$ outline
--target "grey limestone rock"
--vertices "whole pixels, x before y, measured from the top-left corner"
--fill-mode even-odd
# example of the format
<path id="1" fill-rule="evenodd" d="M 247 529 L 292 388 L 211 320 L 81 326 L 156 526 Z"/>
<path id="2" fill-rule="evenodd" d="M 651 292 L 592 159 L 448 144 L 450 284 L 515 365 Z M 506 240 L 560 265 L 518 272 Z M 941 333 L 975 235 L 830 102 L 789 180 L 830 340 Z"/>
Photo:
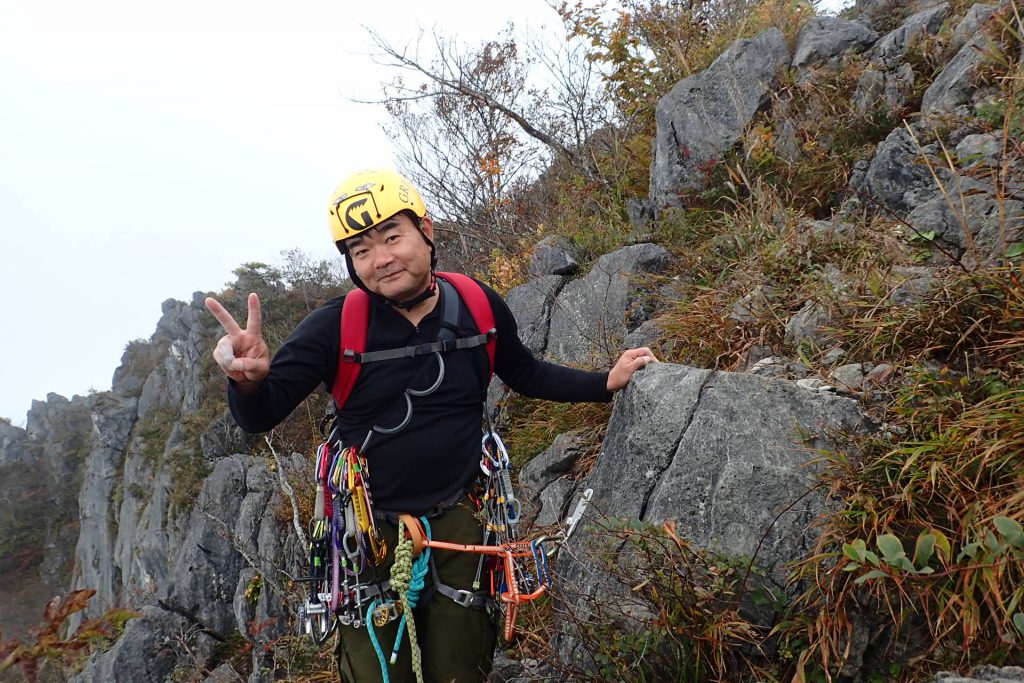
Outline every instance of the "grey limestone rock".
<path id="1" fill-rule="evenodd" d="M 854 190 L 862 190 L 872 198 L 895 212 L 904 214 L 938 194 L 939 190 L 931 171 L 925 161 L 939 151 L 931 144 L 919 144 L 926 131 L 922 129 L 915 132 L 917 139 L 904 127 L 898 127 L 877 148 L 875 154 L 862 178 L 857 185 L 850 183 Z M 951 175 L 944 165 L 933 161 L 932 166 L 941 182 L 947 182 Z"/>
<path id="2" fill-rule="evenodd" d="M 123 472 L 126 449 L 135 424 L 137 400 L 112 394 L 97 405 L 93 417 L 93 445 L 85 459 L 83 480 L 78 495 L 79 532 L 75 552 L 78 573 L 77 586 L 95 589 L 97 593 L 84 612 L 72 615 L 70 622 L 73 630 L 83 618 L 98 616 L 105 608 L 119 603 L 122 586 L 121 569 L 110 560 L 114 556 L 118 529 L 116 521 L 119 513 L 115 499 L 115 490 L 123 485 Z"/>
<path id="3" fill-rule="evenodd" d="M 891 65 L 902 58 L 917 36 L 937 33 L 950 12 L 950 6 L 948 2 L 942 2 L 916 12 L 906 19 L 901 26 L 882 37 L 872 51 L 872 56 L 877 58 L 887 65 Z"/>
<path id="4" fill-rule="evenodd" d="M 31 462 L 33 456 L 27 448 L 28 435 L 26 430 L 12 425 L 8 420 L 0 418 L 0 467 L 10 464 Z"/>
<path id="5" fill-rule="evenodd" d="M 505 300 L 517 322 L 518 334 L 525 346 L 536 356 L 543 356 L 547 348 L 552 309 L 565 281 L 563 277 L 556 275 L 549 275 L 535 278 L 514 288 L 506 295 Z M 501 403 L 508 393 L 508 389 L 496 375 L 488 388 L 486 407 L 487 414 L 493 419 L 497 419 Z"/>
<path id="6" fill-rule="evenodd" d="M 800 310 L 790 318 L 785 327 L 785 337 L 787 341 L 796 344 L 808 342 L 820 347 L 826 338 L 823 328 L 830 320 L 830 314 L 827 307 L 817 302 L 807 301 Z"/>
<path id="7" fill-rule="evenodd" d="M 830 372 L 829 376 L 843 388 L 856 391 L 860 390 L 864 383 L 866 375 L 871 370 L 873 366 L 866 366 L 860 363 L 841 365 Z"/>
<path id="8" fill-rule="evenodd" d="M 877 33 L 863 24 L 835 17 L 823 16 L 814 18 L 807 22 L 798 35 L 791 66 L 803 74 L 809 66 L 833 62 L 847 53 L 861 51 L 874 44 L 878 37 Z"/>
<path id="9" fill-rule="evenodd" d="M 544 353 L 547 345 L 551 312 L 557 295 L 561 291 L 564 279 L 557 275 L 548 275 L 535 278 L 512 289 L 505 298 L 508 305 L 516 320 L 520 339 L 535 354 L 540 355 Z"/>
<path id="10" fill-rule="evenodd" d="M 564 675 L 552 669 L 549 665 L 538 659 L 512 659 L 500 647 L 495 654 L 491 672 L 487 680 L 488 683 L 536 683 L 560 681 L 565 681 Z"/>
<path id="11" fill-rule="evenodd" d="M 735 557 L 752 557 L 777 586 L 785 586 L 786 563 L 803 555 L 815 542 L 814 520 L 825 510 L 821 495 L 807 492 L 814 487 L 814 468 L 806 466 L 818 449 L 837 447 L 830 435 L 842 431 L 853 434 L 871 428 L 855 400 L 803 391 L 790 382 L 739 373 L 726 373 L 661 363 L 641 370 L 617 400 L 600 457 L 586 484 L 594 489 L 592 509 L 573 541 L 573 554 L 559 557 L 560 578 L 583 594 L 566 598 L 568 609 L 585 619 L 588 601 L 598 590 L 614 601 L 629 593 L 628 587 L 611 587 L 602 565 L 606 539 L 599 529 L 613 520 L 640 520 L 656 524 L 673 519 L 678 532 L 696 545 Z M 575 647 L 571 632 L 559 639 L 559 653 L 572 661 Z"/>
<path id="12" fill-rule="evenodd" d="M 898 306 L 909 306 L 915 304 L 933 288 L 934 282 L 931 269 L 924 267 L 900 267 L 893 269 L 892 274 L 897 283 L 890 293 L 888 300 L 891 304 Z"/>
<path id="13" fill-rule="evenodd" d="M 670 256 L 664 248 L 653 244 L 638 244 L 601 256 L 586 276 L 570 282 L 559 293 L 552 313 L 546 351 L 549 357 L 564 362 L 604 365 L 608 360 L 617 357 L 624 338 L 648 317 L 648 310 L 636 279 L 643 275 L 663 272 L 669 264 Z"/>
<path id="14" fill-rule="evenodd" d="M 221 633 L 227 633 L 238 627 L 232 609 L 243 569 L 255 569 L 247 563 L 258 557 L 257 535 L 264 517 L 272 513 L 270 502 L 275 490 L 271 474 L 247 456 L 233 456 L 219 460 L 204 484 L 194 509 L 190 527 L 173 562 L 166 584 L 161 591 L 163 601 L 188 613 L 205 628 Z"/>
<path id="15" fill-rule="evenodd" d="M 864 377 L 863 386 L 869 389 L 873 387 L 879 387 L 888 383 L 892 377 L 895 369 L 892 365 L 885 363 L 881 363 L 871 368 Z"/>
<path id="16" fill-rule="evenodd" d="M 184 643 L 176 638 L 190 631 L 190 625 L 185 618 L 151 605 L 140 610 L 144 617 L 128 621 L 123 634 L 108 651 L 102 652 L 92 657 L 82 672 L 72 678 L 72 683 L 156 683 L 168 680 L 178 663 Z M 200 634 L 194 637 L 210 641 L 210 637 Z"/>
<path id="17" fill-rule="evenodd" d="M 657 209 L 678 204 L 677 192 L 701 189 L 704 185 L 708 165 L 716 163 L 738 142 L 754 114 L 763 104 L 779 69 L 788 62 L 788 52 L 782 32 L 774 28 L 748 40 L 738 40 L 717 58 L 707 70 L 684 79 L 659 101 L 656 110 L 657 131 L 654 146 L 649 195 Z"/>
<path id="18" fill-rule="evenodd" d="M 936 237 L 960 252 L 965 252 L 972 244 L 981 259 L 1001 256 L 1005 246 L 1024 239 L 1024 202 L 1014 199 L 999 198 L 991 187 L 986 184 L 964 176 L 957 176 L 946 185 L 948 195 L 938 194 L 915 208 L 907 217 L 906 221 L 921 233 L 934 233 Z"/>
<path id="19" fill-rule="evenodd" d="M 568 477 L 560 477 L 546 487 L 540 496 L 540 508 L 536 518 L 532 523 L 538 527 L 544 527 L 556 525 L 563 519 L 569 496 L 574 489 L 573 484 Z"/>
<path id="20" fill-rule="evenodd" d="M 528 270 L 530 277 L 535 278 L 551 275 L 570 275 L 579 269 L 579 265 L 572 253 L 572 246 L 565 240 L 557 236 L 547 236 L 535 245 Z"/>
<path id="21" fill-rule="evenodd" d="M 737 322 L 742 323 L 751 322 L 771 311 L 771 303 L 776 289 L 769 284 L 759 285 L 753 288 L 750 293 L 744 296 L 733 305 L 728 317 Z"/>
<path id="22" fill-rule="evenodd" d="M 995 13 L 997 9 L 996 5 L 979 3 L 972 6 L 967 12 L 961 21 L 954 30 L 953 35 L 953 45 L 958 49 L 962 47 L 969 40 L 990 20 Z"/>
<path id="23" fill-rule="evenodd" d="M 565 499 L 571 491 L 572 485 L 564 476 L 569 472 L 581 454 L 582 435 L 574 431 L 558 435 L 547 449 L 524 466 L 520 473 L 519 479 L 520 497 L 525 502 L 524 521 L 528 523 L 535 519 L 537 525 L 548 525 L 557 522 L 565 503 Z"/>
<path id="24" fill-rule="evenodd" d="M 202 683 L 244 683 L 245 679 L 236 671 L 230 665 L 225 663 L 215 669 L 204 679 Z"/>
<path id="25" fill-rule="evenodd" d="M 858 112 L 865 114 L 881 106 L 891 111 L 899 111 L 906 105 L 907 99 L 913 88 L 915 77 L 913 69 L 909 64 L 903 63 L 891 70 L 867 67 L 859 80 L 852 100 Z"/>
<path id="26" fill-rule="evenodd" d="M 941 672 L 936 675 L 935 683 L 1024 683 L 1024 668 L 1017 666 L 998 667 L 994 666 L 978 666 L 967 677 L 951 672 Z"/>
<path id="27" fill-rule="evenodd" d="M 840 346 L 835 346 L 828 350 L 821 358 L 821 362 L 823 365 L 832 366 L 839 362 L 848 352 Z"/>
<path id="28" fill-rule="evenodd" d="M 990 133 L 967 134 L 955 147 L 956 157 L 962 168 L 971 168 L 988 163 L 998 157 L 1003 147 L 1002 142 L 994 135 Z"/>
<path id="29" fill-rule="evenodd" d="M 924 93 L 922 100 L 921 112 L 926 114 L 931 113 L 952 112 L 956 106 L 967 102 L 974 76 L 978 69 L 986 60 L 984 50 L 988 43 L 987 38 L 979 33 L 969 40 L 943 69 Z"/>
<path id="30" fill-rule="evenodd" d="M 610 516 L 656 521 L 677 518 L 693 541 L 735 555 L 753 555 L 762 534 L 771 527 L 767 542 L 758 561 L 782 581 L 785 562 L 807 548 L 813 533 L 804 526 L 820 509 L 798 507 L 775 522 L 774 515 L 804 492 L 814 477 L 799 467 L 813 457 L 813 450 L 831 443 L 830 431 L 841 428 L 853 431 L 865 428 L 867 422 L 855 402 L 844 398 L 808 396 L 786 381 L 664 364 L 646 368 L 615 410 L 610 424 L 609 437 L 589 482 Z"/>

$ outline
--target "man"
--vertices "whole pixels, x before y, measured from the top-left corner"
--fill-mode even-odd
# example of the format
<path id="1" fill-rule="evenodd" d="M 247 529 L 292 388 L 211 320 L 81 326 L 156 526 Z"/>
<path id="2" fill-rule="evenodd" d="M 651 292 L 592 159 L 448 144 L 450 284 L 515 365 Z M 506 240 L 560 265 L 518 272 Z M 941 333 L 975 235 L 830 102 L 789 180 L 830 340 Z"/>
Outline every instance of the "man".
<path id="1" fill-rule="evenodd" d="M 398 531 L 390 521 L 399 513 L 429 516 L 434 539 L 466 544 L 480 543 L 482 527 L 468 493 L 479 472 L 482 410 L 491 368 L 485 344 L 439 354 L 423 354 L 364 364 L 338 418 L 344 444 L 364 446 L 374 509 L 389 549 L 393 549 Z M 355 174 L 338 187 L 328 205 L 333 236 L 355 284 L 370 296 L 366 351 L 405 348 L 436 342 L 440 334 L 463 339 L 481 335 L 464 300 L 455 308 L 445 305 L 455 290 L 437 285 L 433 224 L 417 191 L 403 176 L 387 170 Z M 209 297 L 205 303 L 227 332 L 213 351 L 218 364 L 229 378 L 229 405 L 238 424 L 249 433 L 273 429 L 321 382 L 329 391 L 335 383 L 339 365 L 343 297 L 328 302 L 304 319 L 271 360 L 262 336 L 258 296 L 249 293 L 247 327 L 243 330 L 217 301 Z M 515 320 L 504 301 L 492 290 L 480 284 L 494 317 L 493 370 L 514 390 L 526 396 L 561 401 L 609 401 L 611 393 L 625 387 L 635 371 L 656 360 L 648 348 L 627 350 L 608 373 L 586 372 L 536 360 L 519 340 Z M 496 632 L 480 601 L 454 600 L 438 589 L 414 611 L 426 681 L 479 681 L 489 671 Z M 342 627 L 337 659 L 343 679 L 357 683 L 382 680 L 377 654 L 365 628 Z M 477 572 L 477 555 L 438 551 L 432 554 L 438 584 L 467 596 Z M 408 638 L 388 672 L 391 681 L 413 681 Z M 389 649 L 398 629 L 394 621 L 376 631 L 376 638 Z M 380 569 L 386 572 L 392 561 L 391 550 Z M 409 399 L 406 389 L 418 393 Z"/>

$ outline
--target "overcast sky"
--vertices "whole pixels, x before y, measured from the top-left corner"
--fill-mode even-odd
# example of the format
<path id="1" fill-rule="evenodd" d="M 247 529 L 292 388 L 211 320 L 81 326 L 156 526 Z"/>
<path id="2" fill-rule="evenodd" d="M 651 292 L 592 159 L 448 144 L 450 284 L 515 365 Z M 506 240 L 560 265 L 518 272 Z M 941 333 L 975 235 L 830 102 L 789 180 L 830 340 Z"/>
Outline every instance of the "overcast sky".
<path id="1" fill-rule="evenodd" d="M 400 42 L 435 28 L 468 44 L 495 36 L 510 19 L 533 28 L 557 24 L 557 17 L 543 0 L 512 3 L 393 0 L 369 4 L 309 0 L 287 3 L 258 0 L 179 0 L 170 4 L 141 0 L 0 0 L 0 311 L 0 414 L 23 426 L 31 401 L 52 392 L 66 396 L 107 389 L 126 342 L 152 335 L 165 298 L 190 299 L 193 291 L 221 290 L 237 266 L 248 261 L 279 262 L 280 251 L 298 247 L 317 257 L 334 257 L 324 212 L 327 195 L 350 172 L 391 163 L 391 148 L 380 129 L 383 108 L 352 103 L 347 97 L 372 98 L 388 75 L 369 61 L 365 25 Z"/>

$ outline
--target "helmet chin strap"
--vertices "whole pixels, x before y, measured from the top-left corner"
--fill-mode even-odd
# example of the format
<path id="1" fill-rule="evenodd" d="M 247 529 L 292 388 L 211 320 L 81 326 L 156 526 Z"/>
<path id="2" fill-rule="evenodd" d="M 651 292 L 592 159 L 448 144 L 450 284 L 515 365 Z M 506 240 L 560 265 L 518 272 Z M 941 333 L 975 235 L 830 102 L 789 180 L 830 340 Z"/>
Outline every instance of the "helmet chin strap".
<path id="1" fill-rule="evenodd" d="M 421 303 L 435 296 L 437 289 L 435 276 L 432 269 L 431 273 L 429 286 L 422 293 L 406 302 L 400 302 L 378 295 L 381 300 L 391 306 L 409 311 Z"/>
<path id="2" fill-rule="evenodd" d="M 431 257 L 430 281 L 427 288 L 417 296 L 405 302 L 400 302 L 386 297 L 369 289 L 357 275 L 349 253 L 341 241 L 337 242 L 337 246 L 344 256 L 349 275 L 356 286 L 363 290 L 373 299 L 387 305 L 409 311 L 421 303 L 435 296 L 437 291 L 435 272 L 437 259 L 434 243 L 419 229 L 421 235 L 430 248 Z"/>

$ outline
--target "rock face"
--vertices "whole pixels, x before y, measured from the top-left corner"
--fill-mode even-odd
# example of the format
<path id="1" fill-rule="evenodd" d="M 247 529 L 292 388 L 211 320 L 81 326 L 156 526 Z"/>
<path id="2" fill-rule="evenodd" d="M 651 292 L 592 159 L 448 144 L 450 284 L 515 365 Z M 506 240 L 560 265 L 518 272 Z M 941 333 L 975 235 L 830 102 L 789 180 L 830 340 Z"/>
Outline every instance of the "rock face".
<path id="1" fill-rule="evenodd" d="M 788 52 L 783 35 L 778 29 L 771 29 L 750 40 L 739 40 L 718 57 L 707 70 L 683 80 L 659 101 L 656 111 L 657 131 L 651 172 L 650 197 L 658 208 L 676 205 L 678 192 L 700 189 L 704 186 L 708 170 L 724 156 L 738 141 L 757 110 L 762 106 L 778 71 L 788 62 Z"/>
<path id="2" fill-rule="evenodd" d="M 287 624 L 285 588 L 279 579 L 279 566 L 296 566 L 301 552 L 299 540 L 282 529 L 273 512 L 282 504 L 277 475 L 263 459 L 237 455 L 219 460 L 200 491 L 185 537 L 173 545 L 174 557 L 160 584 L 153 586 L 157 594 L 154 603 L 142 609 L 143 618 L 129 621 L 125 633 L 110 650 L 93 657 L 83 672 L 71 680 L 79 683 L 162 681 L 204 668 L 217 646 L 240 633 L 259 650 L 261 645 L 281 635 Z M 290 472 L 305 469 L 305 458 L 297 454 L 281 462 Z M 262 586 L 255 599 L 247 597 L 247 589 L 258 575 Z M 253 624 L 264 625 L 254 630 Z"/>
<path id="3" fill-rule="evenodd" d="M 599 359 L 602 366 L 610 358 L 615 359 L 622 350 L 622 340 L 648 317 L 640 287 L 642 274 L 655 274 L 663 272 L 669 263 L 669 253 L 662 247 L 650 244 L 641 244 L 624 248 L 601 257 L 585 277 L 569 282 L 558 295 L 552 311 L 546 350 L 548 357 L 563 362 L 587 364 Z"/>
<path id="4" fill-rule="evenodd" d="M 252 645 L 252 683 L 276 675 L 260 669 L 263 646 L 282 635 L 290 620 L 280 573 L 294 569 L 303 550 L 281 491 L 280 471 L 308 470 L 307 459 L 299 454 L 274 462 L 244 454 L 246 442 L 211 396 L 222 390 L 203 375 L 213 326 L 198 294 L 189 302 L 168 300 L 151 341 L 129 343 L 109 393 L 68 399 L 53 394 L 33 405 L 25 430 L 0 419 L 0 514 L 29 502 L 10 495 L 20 487 L 42 492 L 34 504 L 59 513 L 33 529 L 31 589 L 46 597 L 75 588 L 96 588 L 98 597 L 70 625 L 117 605 L 143 612 L 108 651 L 95 656 L 75 678 L 80 681 L 240 680 L 218 653 L 226 642 Z M 520 484 L 535 500 L 529 514 L 539 526 L 557 522 L 584 485 L 595 489 L 594 514 L 559 560 L 563 583 L 580 589 L 564 606 L 585 615 L 595 597 L 619 598 L 625 593 L 602 576 L 600 521 L 671 523 L 690 543 L 734 558 L 753 557 L 762 583 L 775 590 L 785 585 L 785 563 L 802 556 L 815 540 L 812 522 L 823 509 L 821 496 L 811 493 L 813 450 L 835 447 L 831 433 L 870 430 L 856 403 L 835 390 L 865 394 L 891 377 L 892 366 L 844 362 L 842 348 L 826 352 L 831 384 L 813 376 L 813 369 L 759 345 L 749 348 L 734 374 L 660 363 L 642 370 L 617 402 L 605 442 L 589 479 L 579 484 L 570 475 L 581 452 L 579 434 L 565 433 L 521 472 Z M 902 120 L 852 174 L 849 187 L 859 209 L 905 221 L 958 257 L 975 246 L 980 258 L 1001 256 L 1006 245 L 1024 240 L 1024 202 L 993 178 L 1006 156 L 999 136 L 971 119 L 989 96 L 976 78 L 984 60 L 984 29 L 998 7 L 978 4 L 957 21 L 948 2 L 895 3 L 888 0 L 858 0 L 856 20 L 819 17 L 802 27 L 792 56 L 776 28 L 733 44 L 706 70 L 681 81 L 658 103 L 649 196 L 627 204 L 639 233 L 657 234 L 658 211 L 679 205 L 680 194 L 703 190 L 710 170 L 736 147 L 759 110 L 772 105 L 771 88 L 780 70 L 790 68 L 800 87 L 851 59 L 867 64 L 853 100 L 864 115 L 887 108 Z M 661 282 L 670 267 L 669 251 L 655 244 L 637 243 L 605 255 L 580 276 L 571 244 L 549 238 L 535 249 L 527 282 L 506 297 L 525 343 L 536 355 L 566 363 L 605 367 L 626 346 L 647 344 L 662 334 L 651 314 L 670 289 Z M 814 301 L 792 309 L 785 332 L 789 345 L 811 344 L 827 351 L 828 308 Z M 936 285 L 930 268 L 897 270 L 887 304 L 910 307 Z M 771 285 L 752 285 L 725 315 L 747 324 L 777 309 Z M 925 90 L 913 51 L 925 39 L 944 43 L 954 55 Z M 776 151 L 787 160 L 800 159 L 798 131 L 779 128 Z M 1022 680 L 1019 670 L 975 670 L 973 679 L 940 675 L 940 680 Z M 575 655 L 574 633 L 566 629 L 556 647 L 570 661 Z M 12 621 L 10 593 L 0 586 L 0 624 Z M 806 228 L 821 234 L 856 228 L 821 220 Z M 825 265 L 826 287 L 841 301 L 849 283 L 833 281 Z M 504 389 L 494 383 L 487 408 L 495 413 Z M 251 271 L 237 285 L 266 285 Z M 528 675 L 542 675 L 545 664 L 531 661 Z M 950 169 L 945 152 L 955 151 Z"/>
<path id="5" fill-rule="evenodd" d="M 923 144 L 920 130 L 913 133 L 902 127 L 893 131 L 878 147 L 865 176 L 863 186 L 865 191 L 889 208 L 900 213 L 907 213 L 934 196 L 938 191 L 933 176 L 925 159 L 939 151 L 933 145 Z M 948 182 L 950 175 L 948 170 L 932 162 L 932 166 L 941 181 Z"/>
<path id="6" fill-rule="evenodd" d="M 813 493 L 814 471 L 806 466 L 816 449 L 834 447 L 831 433 L 861 431 L 870 428 L 856 403 L 850 399 L 807 392 L 784 380 L 662 364 L 649 367 L 639 373 L 617 401 L 598 463 L 586 483 L 594 489 L 593 507 L 600 512 L 573 542 L 573 553 L 559 560 L 560 579 L 582 590 L 565 603 L 568 611 L 585 615 L 594 585 L 606 586 L 594 572 L 601 573 L 600 528 L 611 520 L 676 521 L 678 531 L 696 544 L 735 557 L 753 557 L 769 581 L 784 587 L 787 562 L 810 549 L 815 539 L 812 523 L 824 509 L 821 495 Z M 570 631 L 560 641 L 559 652 L 571 660 L 575 643 Z"/>

